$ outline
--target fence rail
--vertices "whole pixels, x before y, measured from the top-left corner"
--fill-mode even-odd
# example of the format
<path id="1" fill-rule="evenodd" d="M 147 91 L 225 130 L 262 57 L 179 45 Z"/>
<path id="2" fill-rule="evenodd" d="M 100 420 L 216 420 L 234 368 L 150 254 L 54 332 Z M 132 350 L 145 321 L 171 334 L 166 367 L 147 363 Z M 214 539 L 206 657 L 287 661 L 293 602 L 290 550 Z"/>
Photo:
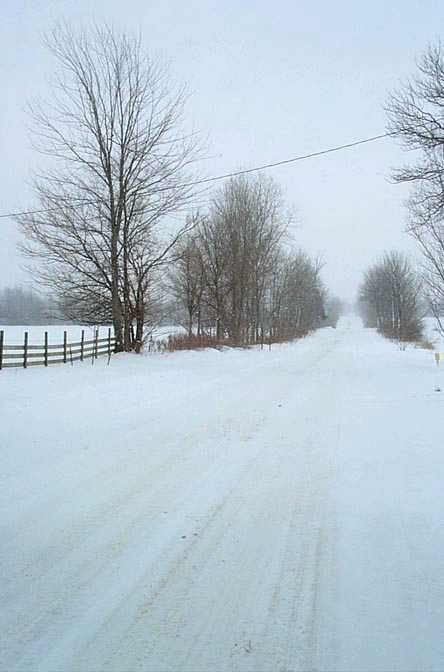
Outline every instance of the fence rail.
<path id="1" fill-rule="evenodd" d="M 109 359 L 115 348 L 115 336 L 111 336 L 111 329 L 108 329 L 108 336 L 99 338 L 99 330 L 95 330 L 95 337 L 91 340 L 85 340 L 85 333 L 82 329 L 80 341 L 69 342 L 65 330 L 63 336 L 63 343 L 49 344 L 48 332 L 44 332 L 44 341 L 43 345 L 29 344 L 28 332 L 24 332 L 24 340 L 22 345 L 6 344 L 4 331 L 0 329 L 0 369 L 16 367 L 25 368 L 32 366 L 46 366 L 61 363 L 72 363 L 77 360 L 92 359 L 92 364 L 100 355 L 108 355 Z"/>

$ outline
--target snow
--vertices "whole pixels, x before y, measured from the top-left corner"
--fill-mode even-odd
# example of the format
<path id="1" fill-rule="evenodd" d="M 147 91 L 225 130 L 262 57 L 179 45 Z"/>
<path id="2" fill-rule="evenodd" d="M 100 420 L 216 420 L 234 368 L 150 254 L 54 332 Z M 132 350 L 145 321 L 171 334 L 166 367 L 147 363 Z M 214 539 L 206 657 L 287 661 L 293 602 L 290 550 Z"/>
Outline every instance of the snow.
<path id="1" fill-rule="evenodd" d="M 24 338 L 24 333 L 28 331 L 28 341 L 30 345 L 40 345 L 44 343 L 44 338 L 45 332 L 48 332 L 48 337 L 49 343 L 62 343 L 64 330 L 67 332 L 68 341 L 79 341 L 81 336 L 81 331 L 85 330 L 85 339 L 90 340 L 94 338 L 96 330 L 99 329 L 99 337 L 106 337 L 108 334 L 108 329 L 110 325 L 97 325 L 96 327 L 73 324 L 39 325 L 0 325 L 0 330 L 4 330 L 4 344 L 19 345 L 23 344 Z M 169 335 L 181 334 L 186 333 L 185 329 L 178 325 L 167 325 L 156 327 L 147 334 L 152 335 L 153 341 L 167 341 Z"/>
<path id="2" fill-rule="evenodd" d="M 443 373 L 435 368 L 432 351 L 410 348 L 404 352 L 351 317 L 342 319 L 337 329 L 323 329 L 300 342 L 261 349 L 168 353 L 146 356 L 120 355 L 91 364 L 0 371 L 1 514 L 0 667 L 7 671 L 130 670 L 198 672 L 321 670 L 442 670 L 444 666 L 444 528 Z"/>
<path id="3" fill-rule="evenodd" d="M 428 317 L 424 319 L 424 329 L 425 337 L 439 350 L 443 351 L 444 355 L 444 335 L 439 332 L 436 321 L 433 317 Z"/>
<path id="4" fill-rule="evenodd" d="M 175 335 L 185 334 L 187 333 L 185 328 L 179 325 L 166 325 L 164 326 L 160 326 L 155 328 L 151 333 L 153 340 L 167 340 L 170 335 L 174 336 Z"/>
<path id="5" fill-rule="evenodd" d="M 85 339 L 89 340 L 94 338 L 96 330 L 99 329 L 99 337 L 104 337 L 108 335 L 108 326 L 99 326 L 95 327 L 72 324 L 57 324 L 55 325 L 0 325 L 0 330 L 4 330 L 4 340 L 5 344 L 14 345 L 21 345 L 24 341 L 24 333 L 28 331 L 28 343 L 31 345 L 43 345 L 45 332 L 48 332 L 48 336 L 49 344 L 63 343 L 63 336 L 65 330 L 67 333 L 68 341 L 79 341 L 81 336 L 81 331 L 85 330 Z"/>

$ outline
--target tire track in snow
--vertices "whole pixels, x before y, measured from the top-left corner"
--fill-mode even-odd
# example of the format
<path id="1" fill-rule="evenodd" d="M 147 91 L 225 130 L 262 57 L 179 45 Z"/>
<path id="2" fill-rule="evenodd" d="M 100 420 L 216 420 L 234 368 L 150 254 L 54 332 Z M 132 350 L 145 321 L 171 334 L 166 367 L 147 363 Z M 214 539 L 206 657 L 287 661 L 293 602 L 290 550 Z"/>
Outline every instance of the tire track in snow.
<path id="1" fill-rule="evenodd" d="M 142 474 L 130 479 L 119 493 L 110 492 L 94 513 L 94 521 L 80 518 L 76 538 L 51 559 L 61 578 L 51 580 L 52 567 L 43 560 L 39 570 L 40 584 L 33 578 L 22 586 L 24 591 L 6 618 L 10 628 L 22 619 L 20 637 L 10 631 L 9 670 L 42 669 L 46 670 L 113 669 L 175 670 L 196 672 L 219 669 L 222 660 L 226 670 L 270 669 L 262 665 L 278 660 L 289 669 L 301 669 L 313 659 L 317 621 L 315 588 L 323 550 L 320 535 L 324 480 L 328 479 L 322 459 L 326 457 L 318 438 L 319 418 L 313 416 L 312 404 L 322 383 L 324 363 L 338 340 L 334 334 L 308 361 L 302 374 L 296 346 L 289 358 L 277 357 L 277 361 L 288 365 L 285 369 L 268 366 L 259 369 L 249 392 L 248 413 L 242 400 L 242 386 L 227 410 L 210 418 L 212 439 L 223 447 L 223 459 L 217 459 L 200 440 L 193 446 L 191 434 L 188 444 L 159 465 L 158 482 L 146 499 Z M 143 516 L 157 507 L 157 528 L 146 531 Z M 163 522 L 161 511 L 166 505 L 165 490 L 174 502 L 174 515 Z M 181 540 L 185 529 L 195 529 L 197 536 Z M 113 527 L 113 516 L 121 519 L 117 536 Z M 297 389 L 298 376 L 310 390 Z M 303 420 L 306 426 L 303 435 L 298 435 L 298 425 Z M 102 524 L 105 536 L 93 541 Z M 180 483 L 180 475 L 191 477 L 188 484 Z M 268 391 L 261 397 L 257 392 L 263 387 Z M 200 458 L 207 454 L 206 470 Z M 46 590 L 45 602 L 38 604 Z"/>
<path id="2" fill-rule="evenodd" d="M 116 538 L 112 515 L 117 513 L 115 500 L 110 501 L 108 512 L 111 517 L 108 523 L 104 523 L 103 510 L 99 511 L 94 519 L 94 525 L 91 530 L 89 525 L 79 526 L 77 539 L 71 540 L 68 548 L 61 548 L 63 556 L 52 558 L 50 565 L 44 563 L 41 573 L 36 575 L 40 586 L 35 586 L 35 576 L 31 575 L 26 587 L 21 586 L 19 594 L 10 596 L 12 604 L 7 616 L 7 621 L 11 621 L 12 615 L 12 627 L 7 634 L 13 639 L 16 620 L 22 620 L 21 631 L 28 648 L 32 649 L 33 642 L 38 646 L 43 634 L 57 627 L 56 631 L 63 630 L 69 620 L 82 618 L 81 611 L 65 613 L 67 606 L 80 601 L 91 585 L 103 575 L 115 562 L 123 562 L 121 555 L 128 551 L 136 556 L 144 552 L 143 545 L 134 537 L 143 532 L 143 539 L 148 546 L 151 535 L 144 531 L 143 524 L 147 514 L 147 502 L 142 499 L 140 503 L 141 507 L 135 519 L 130 505 L 134 505 L 134 499 L 129 496 L 126 508 L 129 515 L 127 526 L 122 530 L 123 536 Z M 171 521 L 160 514 L 160 525 L 172 527 L 169 537 L 163 543 L 175 547 L 175 540 L 180 539 L 180 533 L 184 528 L 183 520 L 186 515 L 186 498 L 191 496 L 191 487 L 182 492 L 175 505 L 176 509 L 182 507 L 181 511 L 175 524 L 171 525 Z M 182 449 L 179 455 L 175 455 L 161 466 L 164 476 L 149 493 L 149 501 L 158 501 L 159 496 L 166 487 L 166 480 L 171 485 L 172 474 L 168 469 L 187 449 Z M 19 640 L 11 656 L 12 661 L 20 661 L 17 669 L 25 669 L 28 664 L 21 656 L 23 642 Z M 212 472 L 230 468 L 226 463 L 226 453 L 220 462 L 210 463 L 207 475 L 204 471 L 200 476 L 212 478 Z M 110 525 L 110 537 L 101 544 L 94 537 L 101 524 Z M 43 646 L 37 657 L 33 652 L 28 659 L 31 670 L 35 659 L 46 654 Z M 183 481 L 184 477 L 183 465 L 179 459 L 177 480 Z M 81 553 L 73 555 L 77 543 L 81 544 Z M 242 467 L 242 460 L 234 465 L 236 470 Z M 44 604 L 40 601 L 42 593 L 46 595 Z M 59 573 L 54 575 L 54 566 L 58 567 Z M 5 594 L 3 601 L 4 607 L 8 604 Z M 139 492 L 143 494 L 146 486 Z M 167 502 L 161 508 L 171 504 Z M 85 537 L 79 536 L 82 531 Z M 178 548 L 183 548 L 183 542 Z M 7 622 L 4 627 L 8 630 Z"/>
<path id="3" fill-rule="evenodd" d="M 304 498 L 307 504 L 302 511 L 299 503 L 292 508 L 293 517 L 289 527 L 301 528 L 305 527 L 308 531 L 305 554 L 297 558 L 301 578 L 299 586 L 286 585 L 292 592 L 292 605 L 299 605 L 290 615 L 286 614 L 288 637 L 283 641 L 291 642 L 292 636 L 291 629 L 297 626 L 296 612 L 300 612 L 304 615 L 303 646 L 292 646 L 292 655 L 285 657 L 300 669 L 309 669 L 304 661 L 313 658 L 313 631 L 316 625 L 313 621 L 314 602 L 313 587 L 317 585 L 316 573 L 320 562 L 319 506 L 315 508 L 314 525 L 307 514 L 314 505 L 313 494 L 320 482 L 312 483 L 309 478 L 310 489 L 305 491 Z M 213 619 L 217 620 L 212 602 L 207 600 L 205 604 L 205 622 L 197 630 L 193 629 L 186 639 L 191 643 L 185 649 L 175 646 L 172 632 L 167 636 L 173 651 L 163 659 L 164 667 L 158 667 L 162 658 L 154 643 L 143 645 L 143 639 L 136 644 L 132 642 L 118 660 L 115 668 L 108 660 L 107 669 L 118 669 L 128 655 L 128 648 L 139 651 L 139 657 L 135 660 L 131 659 L 131 665 L 136 669 L 157 670 L 157 669 L 178 670 L 217 669 L 218 660 L 208 657 L 208 650 L 214 637 L 214 630 L 211 624 Z M 275 669 L 279 655 L 271 657 L 271 667 L 263 664 L 268 659 L 264 647 L 258 647 L 257 640 L 263 638 L 264 632 L 255 640 L 244 635 L 242 644 L 234 641 L 230 655 L 230 669 L 262 670 Z M 232 528 L 232 524 L 245 504 L 243 501 L 242 506 L 233 507 L 227 522 L 217 529 L 217 541 L 212 549 L 205 547 L 205 562 L 200 565 L 201 571 L 206 565 L 214 566 L 214 556 L 222 553 L 223 543 Z M 164 586 L 187 604 L 190 594 L 198 603 L 201 598 L 195 596 L 195 587 L 187 576 L 187 568 L 182 566 L 181 570 L 187 578 L 185 590 L 166 582 Z M 175 638 L 181 638 L 184 627 L 184 616 L 179 617 L 173 607 L 165 618 L 165 611 L 162 617 L 165 622 L 176 624 Z M 275 580 L 278 586 L 282 586 L 284 572 L 288 572 L 288 557 L 284 561 L 284 568 Z M 278 481 L 285 469 L 281 463 L 273 479 Z M 250 473 L 249 477 L 258 487 L 259 483 L 258 476 Z M 304 479 L 308 475 L 304 472 L 300 485 L 301 491 L 304 490 Z M 294 537 L 289 535 L 289 547 L 294 545 Z M 307 456 L 311 454 L 310 446 L 304 445 Z M 271 425 L 276 434 L 276 423 L 274 419 Z M 277 649 L 282 649 L 283 642 L 281 637 Z M 203 540 L 199 537 L 199 543 L 194 546 L 197 550 Z M 268 621 L 267 628 L 276 631 Z M 214 517 L 213 521 L 217 527 L 218 518 Z M 273 494 L 279 493 L 279 489 L 274 488 Z M 313 467 L 307 469 L 313 476 Z M 253 594 L 258 599 L 257 589 Z M 283 457 L 289 446 L 285 446 Z M 158 614 L 157 623 L 162 619 Z M 281 518 L 276 515 L 276 523 Z M 315 568 L 315 578 L 313 578 L 313 568 Z M 307 612 L 310 616 L 307 624 Z M 254 436 L 254 441 L 261 437 Z M 259 488 L 258 497 L 262 494 Z M 250 564 L 253 558 L 248 557 Z M 219 636 L 223 637 L 223 633 L 219 632 Z M 266 568 L 268 572 L 270 562 Z M 165 595 L 158 597 L 165 599 Z M 297 518 L 299 525 L 295 524 Z M 322 480 L 326 480 L 324 474 Z"/>

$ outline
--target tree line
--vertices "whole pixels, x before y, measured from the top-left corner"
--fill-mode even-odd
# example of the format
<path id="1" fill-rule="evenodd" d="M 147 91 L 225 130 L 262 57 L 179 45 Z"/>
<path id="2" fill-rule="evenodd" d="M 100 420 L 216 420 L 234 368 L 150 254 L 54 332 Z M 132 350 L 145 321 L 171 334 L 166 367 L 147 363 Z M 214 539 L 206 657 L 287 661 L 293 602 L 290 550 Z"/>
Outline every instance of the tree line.
<path id="1" fill-rule="evenodd" d="M 0 288 L 0 325 L 7 325 L 38 324 L 46 324 L 59 321 L 61 316 L 57 313 L 56 307 L 49 297 L 43 297 L 31 290 L 18 286 Z"/>
<path id="2" fill-rule="evenodd" d="M 45 40 L 57 64 L 52 100 L 32 106 L 34 143 L 49 160 L 34 180 L 35 207 L 17 218 L 24 235 L 22 249 L 35 279 L 56 298 L 57 309 L 68 319 L 85 323 L 112 322 L 119 351 L 140 347 L 146 322 L 152 322 L 159 310 L 159 297 L 167 288 L 185 315 L 189 332 L 212 323 L 218 336 L 226 335 L 238 342 L 255 342 L 265 330 L 277 338 L 309 329 L 324 319 L 326 294 L 320 278 L 320 263 L 301 252 L 289 251 L 279 189 L 271 180 L 243 178 L 231 181 L 214 195 L 203 212 L 195 207 L 202 198 L 193 167 L 202 154 L 197 135 L 184 124 L 185 90 L 173 83 L 166 67 L 147 56 L 139 39 L 103 26 L 77 31 L 64 24 L 55 29 Z M 430 47 L 419 61 L 417 75 L 392 94 L 387 105 L 390 133 L 401 140 L 416 158 L 394 174 L 395 181 L 413 184 L 409 204 L 408 232 L 416 239 L 423 256 L 421 279 L 426 297 L 443 333 L 444 293 L 444 59 L 440 44 Z M 383 259 L 366 275 L 363 291 L 374 321 L 385 331 L 405 333 L 399 300 L 392 299 L 391 318 L 388 301 L 379 298 L 377 307 L 373 286 L 384 286 L 384 294 L 394 295 L 386 279 L 403 262 Z"/>
<path id="3" fill-rule="evenodd" d="M 24 235 L 22 250 L 37 281 L 55 296 L 60 312 L 69 319 L 87 324 L 113 323 L 117 350 L 140 349 L 145 326 L 159 309 L 159 294 L 170 295 L 186 313 L 189 333 L 213 327 L 217 338 L 228 338 L 237 343 L 257 342 L 266 333 L 275 339 L 291 337 L 319 326 L 325 318 L 326 291 L 320 277 L 321 263 L 300 252 L 289 251 L 288 230 L 279 188 L 271 179 L 239 177 L 231 180 L 214 194 L 204 212 L 196 207 L 198 194 L 192 169 L 202 152 L 195 134 L 184 125 L 185 90 L 173 85 L 167 70 L 144 53 L 140 40 L 103 26 L 78 32 L 66 25 L 57 27 L 46 40 L 58 66 L 52 101 L 32 107 L 35 143 L 43 154 L 50 157 L 49 167 L 40 171 L 33 184 L 37 207 L 17 219 Z"/>
<path id="4" fill-rule="evenodd" d="M 422 316 L 430 310 L 436 320 L 440 332 L 444 334 L 444 115 L 444 53 L 440 42 L 429 46 L 419 59 L 415 76 L 403 83 L 390 95 L 386 108 L 389 120 L 388 131 L 399 140 L 413 156 L 412 160 L 393 172 L 395 183 L 407 183 L 412 186 L 407 204 L 407 231 L 417 243 L 422 257 L 422 263 L 418 273 L 404 256 L 395 252 L 387 254 L 366 271 L 360 291 L 360 303 L 361 311 L 367 324 L 378 328 L 383 334 L 403 340 L 419 340 L 422 335 Z"/>
<path id="5" fill-rule="evenodd" d="M 366 327 L 376 327 L 385 337 L 394 338 L 400 341 L 418 341 L 422 338 L 423 330 L 424 301 L 422 295 L 422 284 L 410 261 L 404 255 L 394 251 L 386 254 L 366 271 L 359 293 L 359 307 Z"/>
<path id="6" fill-rule="evenodd" d="M 325 319 L 326 290 L 319 275 L 323 264 L 301 251 L 288 250 L 288 230 L 280 189 L 272 179 L 260 176 L 255 178 L 240 175 L 228 181 L 212 198 L 208 212 L 196 214 L 193 229 L 181 242 L 179 255 L 169 274 L 169 285 L 183 316 L 189 335 L 203 333 L 209 326 L 214 327 L 217 340 L 227 337 L 236 343 L 255 343 L 267 338 L 281 340 L 303 334 L 321 325 Z"/>
<path id="7" fill-rule="evenodd" d="M 390 96 L 387 106 L 387 111 L 389 118 L 389 131 L 399 138 L 403 145 L 413 155 L 413 159 L 394 173 L 394 182 L 411 184 L 411 193 L 407 204 L 408 212 L 407 231 L 417 243 L 422 256 L 422 265 L 421 274 L 425 296 L 433 314 L 437 321 L 439 330 L 444 334 L 444 129 L 444 56 L 441 43 L 430 45 L 420 58 L 415 76 L 403 84 Z"/>

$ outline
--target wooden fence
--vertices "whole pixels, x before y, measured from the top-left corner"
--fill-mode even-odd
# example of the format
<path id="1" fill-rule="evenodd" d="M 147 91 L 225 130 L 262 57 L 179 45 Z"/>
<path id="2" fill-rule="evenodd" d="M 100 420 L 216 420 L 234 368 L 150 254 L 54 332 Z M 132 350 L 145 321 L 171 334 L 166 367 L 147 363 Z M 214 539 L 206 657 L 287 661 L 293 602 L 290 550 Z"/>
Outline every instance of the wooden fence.
<path id="1" fill-rule="evenodd" d="M 44 332 L 44 343 L 40 345 L 29 344 L 28 332 L 24 332 L 24 342 L 20 345 L 6 344 L 3 330 L 0 331 L 0 370 L 5 368 L 16 367 L 28 368 L 30 366 L 46 366 L 61 363 L 72 363 L 76 360 L 82 361 L 91 357 L 92 363 L 101 355 L 108 355 L 109 360 L 115 348 L 115 337 L 111 335 L 111 329 L 108 329 L 107 337 L 99 338 L 99 330 L 96 330 L 93 340 L 85 340 L 85 333 L 82 329 L 80 341 L 68 342 L 66 330 L 63 334 L 63 343 L 49 344 L 48 337 L 48 332 Z"/>

